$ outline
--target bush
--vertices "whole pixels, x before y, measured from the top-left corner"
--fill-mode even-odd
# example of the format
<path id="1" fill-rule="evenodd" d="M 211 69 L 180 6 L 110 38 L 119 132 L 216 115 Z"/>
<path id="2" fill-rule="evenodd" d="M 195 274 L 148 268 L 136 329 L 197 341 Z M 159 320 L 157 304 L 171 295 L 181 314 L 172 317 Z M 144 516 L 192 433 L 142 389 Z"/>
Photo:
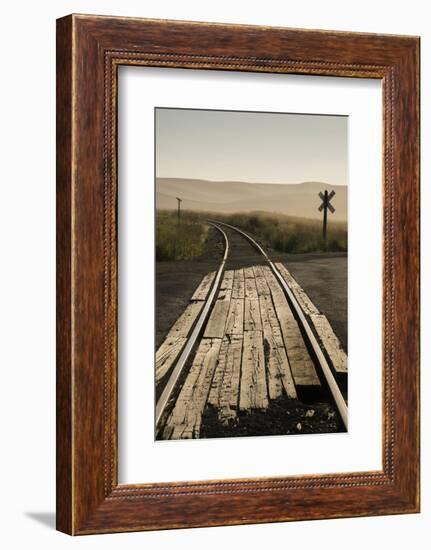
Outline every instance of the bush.
<path id="1" fill-rule="evenodd" d="M 179 224 L 176 212 L 162 212 L 157 212 L 156 219 L 156 261 L 192 260 L 201 255 L 207 231 L 201 222 L 188 219 L 184 214 Z"/>

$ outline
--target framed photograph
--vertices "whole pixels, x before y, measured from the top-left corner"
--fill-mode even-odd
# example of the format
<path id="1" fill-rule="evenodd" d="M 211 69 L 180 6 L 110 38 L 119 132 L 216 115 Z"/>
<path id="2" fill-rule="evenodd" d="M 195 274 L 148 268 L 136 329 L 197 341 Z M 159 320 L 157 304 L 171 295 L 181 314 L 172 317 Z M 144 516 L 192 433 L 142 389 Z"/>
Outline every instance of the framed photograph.
<path id="1" fill-rule="evenodd" d="M 419 37 L 77 15 L 57 20 L 57 528 L 68 535 L 419 512 Z"/>

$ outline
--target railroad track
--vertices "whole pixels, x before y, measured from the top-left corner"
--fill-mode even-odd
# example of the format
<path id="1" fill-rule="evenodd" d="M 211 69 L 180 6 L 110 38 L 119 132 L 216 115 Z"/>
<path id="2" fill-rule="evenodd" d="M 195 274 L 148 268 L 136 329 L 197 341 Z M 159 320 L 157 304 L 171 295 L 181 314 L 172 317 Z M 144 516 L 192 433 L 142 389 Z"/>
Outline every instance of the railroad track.
<path id="1" fill-rule="evenodd" d="M 217 409 L 220 423 L 234 423 L 239 412 L 266 409 L 270 401 L 284 395 L 297 399 L 298 392 L 326 384 L 333 402 L 346 429 L 348 413 L 347 405 L 336 379 L 347 374 L 347 359 L 325 316 L 320 313 L 283 265 L 274 263 L 255 239 L 237 227 L 215 220 L 207 222 L 222 234 L 225 244 L 225 252 L 218 270 L 206 275 L 194 293 L 189 305 L 174 325 L 156 355 L 156 381 L 164 386 L 156 404 L 156 430 L 165 439 L 198 437 L 205 408 L 210 404 Z M 235 232 L 248 242 L 258 252 L 262 264 L 237 270 L 225 270 L 229 254 L 229 241 L 225 229 Z M 176 392 L 180 380 L 182 390 Z"/>

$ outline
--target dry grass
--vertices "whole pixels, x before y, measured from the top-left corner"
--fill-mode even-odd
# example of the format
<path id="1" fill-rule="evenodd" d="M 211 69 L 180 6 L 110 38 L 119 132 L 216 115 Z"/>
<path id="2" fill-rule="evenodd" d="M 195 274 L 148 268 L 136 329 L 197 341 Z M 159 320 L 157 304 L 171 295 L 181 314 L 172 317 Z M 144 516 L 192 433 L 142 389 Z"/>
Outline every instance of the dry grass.
<path id="1" fill-rule="evenodd" d="M 229 215 L 217 214 L 198 214 L 202 216 L 212 217 L 233 225 L 242 229 L 254 237 L 265 247 L 279 252 L 292 253 L 327 252 L 346 252 L 348 247 L 347 236 L 347 223 L 328 221 L 327 242 L 323 241 L 322 230 L 322 221 L 264 212 L 254 212 L 250 213 L 238 213 Z"/>
<path id="2" fill-rule="evenodd" d="M 207 233 L 205 222 L 208 219 L 220 220 L 242 229 L 258 240 L 265 248 L 284 253 L 339 252 L 347 252 L 348 245 L 347 234 L 347 223 L 328 220 L 327 243 L 322 238 L 322 221 L 264 212 L 225 214 L 206 212 L 182 211 L 181 225 L 177 223 L 177 215 L 175 211 L 157 211 L 156 224 L 156 261 L 171 260 L 188 260 L 197 258 L 202 254 Z"/>
<path id="3" fill-rule="evenodd" d="M 202 253 L 207 232 L 207 227 L 199 220 L 195 218 L 191 219 L 186 213 L 182 213 L 181 220 L 178 224 L 177 213 L 172 211 L 157 211 L 156 218 L 156 261 L 165 261 L 192 260 L 200 256 Z"/>
<path id="4" fill-rule="evenodd" d="M 243 229 L 260 240 L 265 246 L 280 252 L 293 253 L 322 252 L 328 251 L 337 252 L 347 252 L 347 224 L 343 222 L 334 222 L 328 221 L 327 242 L 325 243 L 322 234 L 322 221 L 300 218 L 279 214 L 274 214 L 259 212 L 249 214 L 236 214 L 225 216 L 227 222 Z"/>

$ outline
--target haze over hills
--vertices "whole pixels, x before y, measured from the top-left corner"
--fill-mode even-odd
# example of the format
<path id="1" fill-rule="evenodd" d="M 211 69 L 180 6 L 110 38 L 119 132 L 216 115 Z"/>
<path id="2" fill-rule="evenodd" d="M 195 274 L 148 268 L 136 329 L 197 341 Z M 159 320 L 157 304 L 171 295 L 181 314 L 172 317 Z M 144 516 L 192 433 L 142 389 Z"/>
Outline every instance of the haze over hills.
<path id="1" fill-rule="evenodd" d="M 160 210 L 177 209 L 177 196 L 183 200 L 182 207 L 187 210 L 194 210 L 227 213 L 257 211 L 264 211 L 314 219 L 321 219 L 322 215 L 318 210 L 321 201 L 318 196 L 319 191 L 334 190 L 336 194 L 331 202 L 335 209 L 335 214 L 328 214 L 333 221 L 347 221 L 347 186 L 334 185 L 318 182 L 306 182 L 295 184 L 277 184 L 255 183 L 232 181 L 213 181 L 197 179 L 169 178 L 156 178 L 156 208 Z"/>

